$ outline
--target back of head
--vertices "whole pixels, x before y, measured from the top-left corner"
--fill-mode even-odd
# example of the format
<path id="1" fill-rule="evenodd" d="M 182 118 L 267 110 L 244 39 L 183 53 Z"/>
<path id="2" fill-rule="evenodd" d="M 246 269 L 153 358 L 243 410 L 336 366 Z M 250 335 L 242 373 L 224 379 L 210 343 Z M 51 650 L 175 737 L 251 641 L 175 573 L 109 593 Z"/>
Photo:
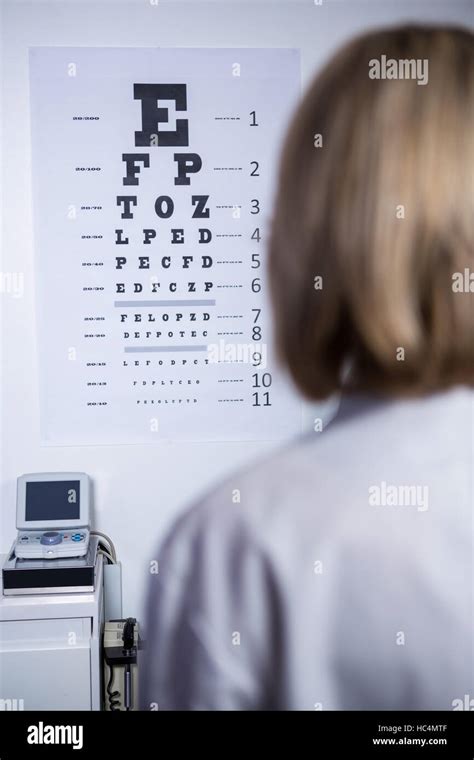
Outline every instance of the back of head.
<path id="1" fill-rule="evenodd" d="M 473 305 L 474 197 L 474 35 L 466 29 L 408 26 L 371 32 L 349 43 L 330 61 L 309 88 L 292 121 L 283 152 L 270 247 L 269 264 L 278 349 L 299 388 L 310 398 L 323 398 L 347 385 L 358 390 L 397 395 L 419 395 L 474 381 Z"/>

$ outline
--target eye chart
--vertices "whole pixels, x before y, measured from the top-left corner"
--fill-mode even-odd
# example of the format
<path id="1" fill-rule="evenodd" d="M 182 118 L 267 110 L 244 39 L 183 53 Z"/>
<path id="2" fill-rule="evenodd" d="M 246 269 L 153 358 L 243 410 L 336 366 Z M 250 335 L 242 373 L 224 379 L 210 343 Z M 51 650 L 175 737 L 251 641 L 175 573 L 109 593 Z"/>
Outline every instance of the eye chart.
<path id="1" fill-rule="evenodd" d="M 285 438 L 300 431 L 301 406 L 273 355 L 265 255 L 279 153 L 286 125 L 300 93 L 299 54 L 292 49 L 51 48 L 30 48 L 30 74 L 37 303 L 42 443 L 57 445 L 81 445 L 153 442 L 157 440 L 245 440 Z"/>

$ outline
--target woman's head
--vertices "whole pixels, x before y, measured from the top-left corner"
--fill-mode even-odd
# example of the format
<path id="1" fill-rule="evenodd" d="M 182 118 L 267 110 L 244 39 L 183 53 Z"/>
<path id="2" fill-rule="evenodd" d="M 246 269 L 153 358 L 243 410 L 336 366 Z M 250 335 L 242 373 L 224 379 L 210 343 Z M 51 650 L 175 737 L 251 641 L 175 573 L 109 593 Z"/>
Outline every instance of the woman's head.
<path id="1" fill-rule="evenodd" d="M 474 269 L 474 36 L 466 29 L 405 27 L 369 33 L 348 44 L 331 60 L 309 88 L 292 121 L 283 152 L 270 246 L 269 267 L 278 349 L 299 388 L 310 398 L 324 398 L 342 387 L 345 367 L 350 366 L 350 384 L 357 390 L 396 394 L 422 394 L 460 384 L 474 384 L 474 295 L 466 286 Z"/>

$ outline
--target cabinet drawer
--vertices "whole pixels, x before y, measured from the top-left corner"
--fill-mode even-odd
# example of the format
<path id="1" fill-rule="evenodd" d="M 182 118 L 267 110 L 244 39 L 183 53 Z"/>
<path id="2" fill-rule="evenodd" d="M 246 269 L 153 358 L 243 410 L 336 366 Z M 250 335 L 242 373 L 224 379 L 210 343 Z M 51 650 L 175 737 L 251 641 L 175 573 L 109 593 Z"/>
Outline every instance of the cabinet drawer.
<path id="1" fill-rule="evenodd" d="M 68 619 L 10 621 L 0 622 L 0 699 L 5 700 L 16 700 L 26 710 L 40 709 L 45 710 L 91 710 L 91 668 L 90 657 L 91 635 L 91 618 L 72 618 Z"/>

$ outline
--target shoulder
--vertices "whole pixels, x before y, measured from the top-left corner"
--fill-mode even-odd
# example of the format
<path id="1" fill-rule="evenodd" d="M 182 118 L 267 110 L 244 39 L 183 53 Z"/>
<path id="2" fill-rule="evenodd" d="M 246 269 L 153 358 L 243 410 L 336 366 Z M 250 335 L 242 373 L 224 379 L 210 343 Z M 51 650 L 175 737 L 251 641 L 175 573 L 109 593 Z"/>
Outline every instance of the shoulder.
<path id="1" fill-rule="evenodd" d="M 213 542 L 225 546 L 246 541 L 260 546 L 281 544 L 286 536 L 287 542 L 294 538 L 296 548 L 304 541 L 304 533 L 321 536 L 327 531 L 341 541 L 350 536 L 366 540 L 375 529 L 384 531 L 391 512 L 374 514 L 369 502 L 369 490 L 374 484 L 391 479 L 395 482 L 404 482 L 404 478 L 421 478 L 443 494 L 443 483 L 438 483 L 440 454 L 449 463 L 464 462 L 468 454 L 467 437 L 471 434 L 473 393 L 465 388 L 435 397 L 390 402 L 374 399 L 348 399 L 341 407 L 337 416 L 322 433 L 309 433 L 251 464 L 237 470 L 200 497 L 176 522 L 168 542 L 173 543 L 178 534 L 182 542 L 197 547 Z"/>

